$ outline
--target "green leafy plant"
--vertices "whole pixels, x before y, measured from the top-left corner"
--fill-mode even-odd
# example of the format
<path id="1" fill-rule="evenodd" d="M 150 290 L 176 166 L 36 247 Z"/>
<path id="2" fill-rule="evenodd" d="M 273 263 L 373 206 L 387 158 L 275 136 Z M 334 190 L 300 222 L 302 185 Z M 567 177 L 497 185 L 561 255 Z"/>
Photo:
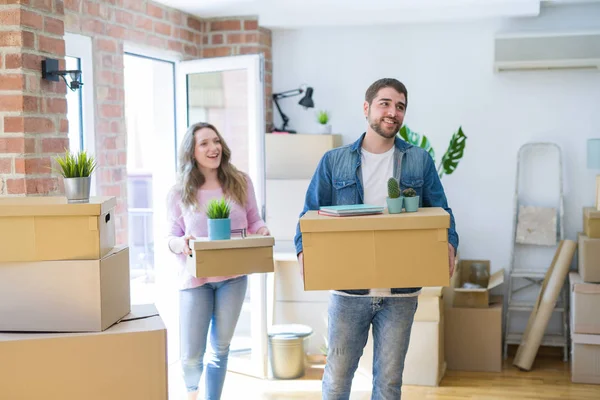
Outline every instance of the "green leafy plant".
<path id="1" fill-rule="evenodd" d="M 407 188 L 402 191 L 403 196 L 406 197 L 414 197 L 417 195 L 416 191 L 412 188 Z"/>
<path id="2" fill-rule="evenodd" d="M 396 198 L 400 197 L 401 193 L 398 181 L 394 178 L 393 177 L 388 179 L 387 185 L 388 189 L 388 197 L 392 198 Z"/>
<path id="3" fill-rule="evenodd" d="M 320 124 L 324 125 L 328 123 L 329 121 L 329 115 L 327 111 L 322 110 L 317 112 L 317 119 Z"/>
<path id="4" fill-rule="evenodd" d="M 96 168 L 96 161 L 93 156 L 89 155 L 85 150 L 78 153 L 73 153 L 68 150 L 65 150 L 65 155 L 54 157 L 60 168 L 54 170 L 59 173 L 65 178 L 70 178 L 89 177 Z"/>
<path id="5" fill-rule="evenodd" d="M 467 137 L 464 133 L 461 126 L 452 136 L 448 148 L 442 157 L 441 161 L 437 167 L 437 171 L 440 178 L 445 174 L 449 175 L 453 173 L 463 156 Z M 407 126 L 403 126 L 400 130 L 398 134 L 400 137 L 409 143 L 422 148 L 428 152 L 436 164 L 434 149 L 426 136 L 410 130 Z"/>
<path id="6" fill-rule="evenodd" d="M 209 219 L 226 219 L 230 217 L 231 207 L 228 201 L 223 198 L 219 199 L 213 199 L 209 201 L 206 207 L 206 214 Z"/>

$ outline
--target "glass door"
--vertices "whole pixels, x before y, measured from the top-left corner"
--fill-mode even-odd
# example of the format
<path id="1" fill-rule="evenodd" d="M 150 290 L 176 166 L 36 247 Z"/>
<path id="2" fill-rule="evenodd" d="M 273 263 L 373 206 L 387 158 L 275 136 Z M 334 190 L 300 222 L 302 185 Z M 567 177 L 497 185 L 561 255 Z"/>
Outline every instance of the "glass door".
<path id="1" fill-rule="evenodd" d="M 179 144 L 186 128 L 196 122 L 208 122 L 216 126 L 227 142 L 232 152 L 232 162 L 236 167 L 249 174 L 254 184 L 258 204 L 263 218 L 265 199 L 264 146 L 265 125 L 264 118 L 263 59 L 261 55 L 242 55 L 244 56 L 224 57 L 187 61 L 178 64 L 177 81 L 178 110 Z M 229 370 L 263 378 L 267 378 L 267 343 L 266 274 L 254 274 L 249 276 L 249 284 L 241 314 L 232 340 L 228 365 Z"/>

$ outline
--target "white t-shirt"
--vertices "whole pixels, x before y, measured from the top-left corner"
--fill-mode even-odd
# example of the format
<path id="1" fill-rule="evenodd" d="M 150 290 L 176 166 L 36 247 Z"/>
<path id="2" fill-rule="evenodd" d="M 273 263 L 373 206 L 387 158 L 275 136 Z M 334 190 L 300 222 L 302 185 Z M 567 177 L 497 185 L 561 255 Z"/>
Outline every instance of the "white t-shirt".
<path id="1" fill-rule="evenodd" d="M 388 195 L 387 185 L 387 181 L 394 176 L 394 155 L 395 145 L 389 150 L 380 154 L 370 153 L 361 147 L 361 165 L 364 194 L 364 204 L 383 206 L 387 206 L 386 199 Z M 405 294 L 392 294 L 390 289 L 381 288 L 383 289 L 370 289 L 369 296 L 380 297 L 411 297 L 419 294 L 418 292 Z M 338 291 L 333 291 L 337 294 L 348 295 L 350 294 Z"/>

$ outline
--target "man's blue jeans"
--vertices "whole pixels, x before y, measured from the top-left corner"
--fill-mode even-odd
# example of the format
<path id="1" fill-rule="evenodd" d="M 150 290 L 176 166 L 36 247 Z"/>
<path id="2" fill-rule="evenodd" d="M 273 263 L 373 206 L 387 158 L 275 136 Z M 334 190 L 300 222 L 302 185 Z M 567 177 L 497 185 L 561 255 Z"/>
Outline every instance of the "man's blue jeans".
<path id="1" fill-rule="evenodd" d="M 400 400 L 405 357 L 407 353 L 412 325 L 418 302 L 418 297 L 390 297 L 346 296 L 332 293 L 328 313 L 328 351 L 322 386 L 323 400 L 349 400 L 353 378 L 367 341 L 371 323 L 373 326 L 373 379 L 372 400 Z"/>
<path id="2" fill-rule="evenodd" d="M 203 371 L 203 360 L 206 348 L 209 326 L 212 322 L 210 333 L 210 342 L 212 350 L 206 369 L 206 400 L 213 400 L 220 399 L 226 375 L 230 343 L 241 311 L 247 288 L 247 275 L 220 282 L 214 283 L 207 283 L 199 287 L 180 291 L 180 321 L 181 361 L 184 375 L 184 379 L 188 392 L 196 391 Z"/>

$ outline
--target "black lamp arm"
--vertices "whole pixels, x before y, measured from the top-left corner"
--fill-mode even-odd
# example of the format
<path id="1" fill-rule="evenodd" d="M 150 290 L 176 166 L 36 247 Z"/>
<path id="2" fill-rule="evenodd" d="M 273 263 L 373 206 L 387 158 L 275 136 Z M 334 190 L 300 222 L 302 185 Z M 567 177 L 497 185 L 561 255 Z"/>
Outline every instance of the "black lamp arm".
<path id="1" fill-rule="evenodd" d="M 278 93 L 273 94 L 273 99 L 279 99 L 296 96 L 301 94 L 305 91 L 302 89 L 292 89 L 294 90 L 290 90 Z"/>
<path id="2" fill-rule="evenodd" d="M 280 104 L 279 106 L 278 99 L 277 94 L 273 94 L 273 100 L 279 113 L 283 123 L 281 131 L 284 131 L 286 128 L 289 121 L 289 117 L 286 116 L 281 109 Z"/>

